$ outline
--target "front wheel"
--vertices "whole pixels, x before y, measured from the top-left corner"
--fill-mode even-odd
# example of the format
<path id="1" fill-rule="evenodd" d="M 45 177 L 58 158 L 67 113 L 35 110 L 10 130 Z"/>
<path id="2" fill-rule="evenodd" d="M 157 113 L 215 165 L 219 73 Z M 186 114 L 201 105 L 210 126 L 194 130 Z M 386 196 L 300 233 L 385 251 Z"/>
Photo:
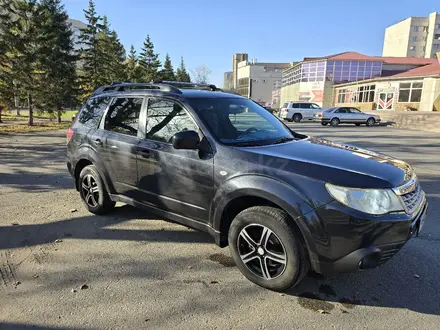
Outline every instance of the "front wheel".
<path id="1" fill-rule="evenodd" d="M 231 253 L 237 266 L 246 278 L 258 285 L 271 290 L 283 291 L 295 285 L 299 284 L 309 269 L 309 264 L 306 257 L 306 251 L 296 230 L 291 224 L 292 220 L 285 211 L 277 208 L 265 206 L 255 206 L 247 209 L 238 214 L 231 224 L 228 237 Z"/>
<path id="2" fill-rule="evenodd" d="M 370 127 L 375 125 L 375 119 L 373 118 L 369 118 L 366 123 L 366 125 Z"/>
<path id="3" fill-rule="evenodd" d="M 79 188 L 81 197 L 84 204 L 89 211 L 90 212 L 99 215 L 105 214 L 109 212 L 114 208 L 115 204 L 110 198 L 102 179 L 94 165 L 90 165 L 83 168 L 78 178 L 79 182 Z"/>

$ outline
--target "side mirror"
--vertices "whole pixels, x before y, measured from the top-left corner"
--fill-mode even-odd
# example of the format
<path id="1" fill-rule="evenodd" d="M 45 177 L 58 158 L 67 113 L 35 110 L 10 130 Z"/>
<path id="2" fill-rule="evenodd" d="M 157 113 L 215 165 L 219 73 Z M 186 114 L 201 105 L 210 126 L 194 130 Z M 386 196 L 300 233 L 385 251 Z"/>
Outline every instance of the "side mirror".
<path id="1" fill-rule="evenodd" d="M 188 149 L 192 150 L 197 149 L 199 148 L 200 140 L 199 134 L 196 132 L 191 130 L 189 131 L 185 131 L 177 133 L 172 137 L 172 143 L 174 148 L 177 149 Z"/>

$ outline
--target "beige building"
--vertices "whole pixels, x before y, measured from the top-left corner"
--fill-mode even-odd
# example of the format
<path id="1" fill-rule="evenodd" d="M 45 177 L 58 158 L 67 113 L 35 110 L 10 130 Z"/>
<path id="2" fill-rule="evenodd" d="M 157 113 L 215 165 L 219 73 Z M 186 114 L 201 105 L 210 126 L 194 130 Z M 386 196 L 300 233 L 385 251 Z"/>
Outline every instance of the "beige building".
<path id="1" fill-rule="evenodd" d="M 279 89 L 281 85 L 282 75 L 283 70 L 289 67 L 290 63 L 258 63 L 256 59 L 254 59 L 250 62 L 246 61 L 239 62 L 237 66 L 237 71 L 236 75 L 237 79 L 236 91 L 241 95 L 250 98 L 259 103 L 268 106 L 273 106 L 273 93 L 274 89 Z"/>
<path id="2" fill-rule="evenodd" d="M 231 90 L 233 89 L 233 85 L 232 76 L 233 72 L 231 71 L 224 73 L 224 79 L 223 88 L 227 90 Z"/>
<path id="3" fill-rule="evenodd" d="M 239 63 L 244 61 L 248 61 L 248 54 L 246 53 L 237 53 L 233 55 L 232 75 L 232 89 L 235 90 L 236 90 L 237 86 L 237 77 L 238 65 Z"/>
<path id="4" fill-rule="evenodd" d="M 383 56 L 408 57 L 418 57 L 433 58 L 435 57 L 435 53 L 440 51 L 440 15 L 434 12 L 427 17 L 410 17 L 395 24 L 387 28 L 385 31 L 383 50 Z"/>

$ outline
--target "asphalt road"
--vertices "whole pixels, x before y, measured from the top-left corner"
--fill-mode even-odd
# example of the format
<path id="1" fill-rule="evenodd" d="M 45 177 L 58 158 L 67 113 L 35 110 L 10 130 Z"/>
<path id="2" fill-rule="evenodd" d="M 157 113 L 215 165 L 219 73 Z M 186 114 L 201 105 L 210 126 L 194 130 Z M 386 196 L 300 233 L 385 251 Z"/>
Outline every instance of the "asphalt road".
<path id="1" fill-rule="evenodd" d="M 423 234 L 413 239 L 390 261 L 378 269 L 328 278 L 310 276 L 298 287 L 283 294 L 276 293 L 257 287 L 245 279 L 234 266 L 228 250 L 216 247 L 209 235 L 156 219 L 144 212 L 122 205 L 111 216 L 99 217 L 86 213 L 64 165 L 65 132 L 56 132 L 14 136 L 0 136 L 0 329 L 139 329 L 143 328 L 218 329 L 314 329 L 438 329 L 440 322 L 440 214 L 440 186 L 438 165 L 440 161 L 440 135 L 414 131 L 409 132 L 389 127 L 322 127 L 316 124 L 292 124 L 300 132 L 370 148 L 406 160 L 415 167 L 429 200 L 430 207 Z"/>

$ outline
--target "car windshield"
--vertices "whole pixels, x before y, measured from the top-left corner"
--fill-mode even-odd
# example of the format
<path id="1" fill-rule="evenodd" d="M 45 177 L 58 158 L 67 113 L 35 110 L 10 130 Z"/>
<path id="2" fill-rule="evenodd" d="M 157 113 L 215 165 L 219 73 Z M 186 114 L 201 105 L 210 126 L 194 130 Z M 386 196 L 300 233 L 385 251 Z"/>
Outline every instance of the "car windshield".
<path id="1" fill-rule="evenodd" d="M 257 146 L 281 143 L 290 141 L 295 139 L 292 133 L 274 116 L 262 107 L 251 100 L 239 98 L 194 98 L 189 100 L 190 104 L 209 128 L 212 134 L 222 143 L 227 145 L 242 146 Z"/>

